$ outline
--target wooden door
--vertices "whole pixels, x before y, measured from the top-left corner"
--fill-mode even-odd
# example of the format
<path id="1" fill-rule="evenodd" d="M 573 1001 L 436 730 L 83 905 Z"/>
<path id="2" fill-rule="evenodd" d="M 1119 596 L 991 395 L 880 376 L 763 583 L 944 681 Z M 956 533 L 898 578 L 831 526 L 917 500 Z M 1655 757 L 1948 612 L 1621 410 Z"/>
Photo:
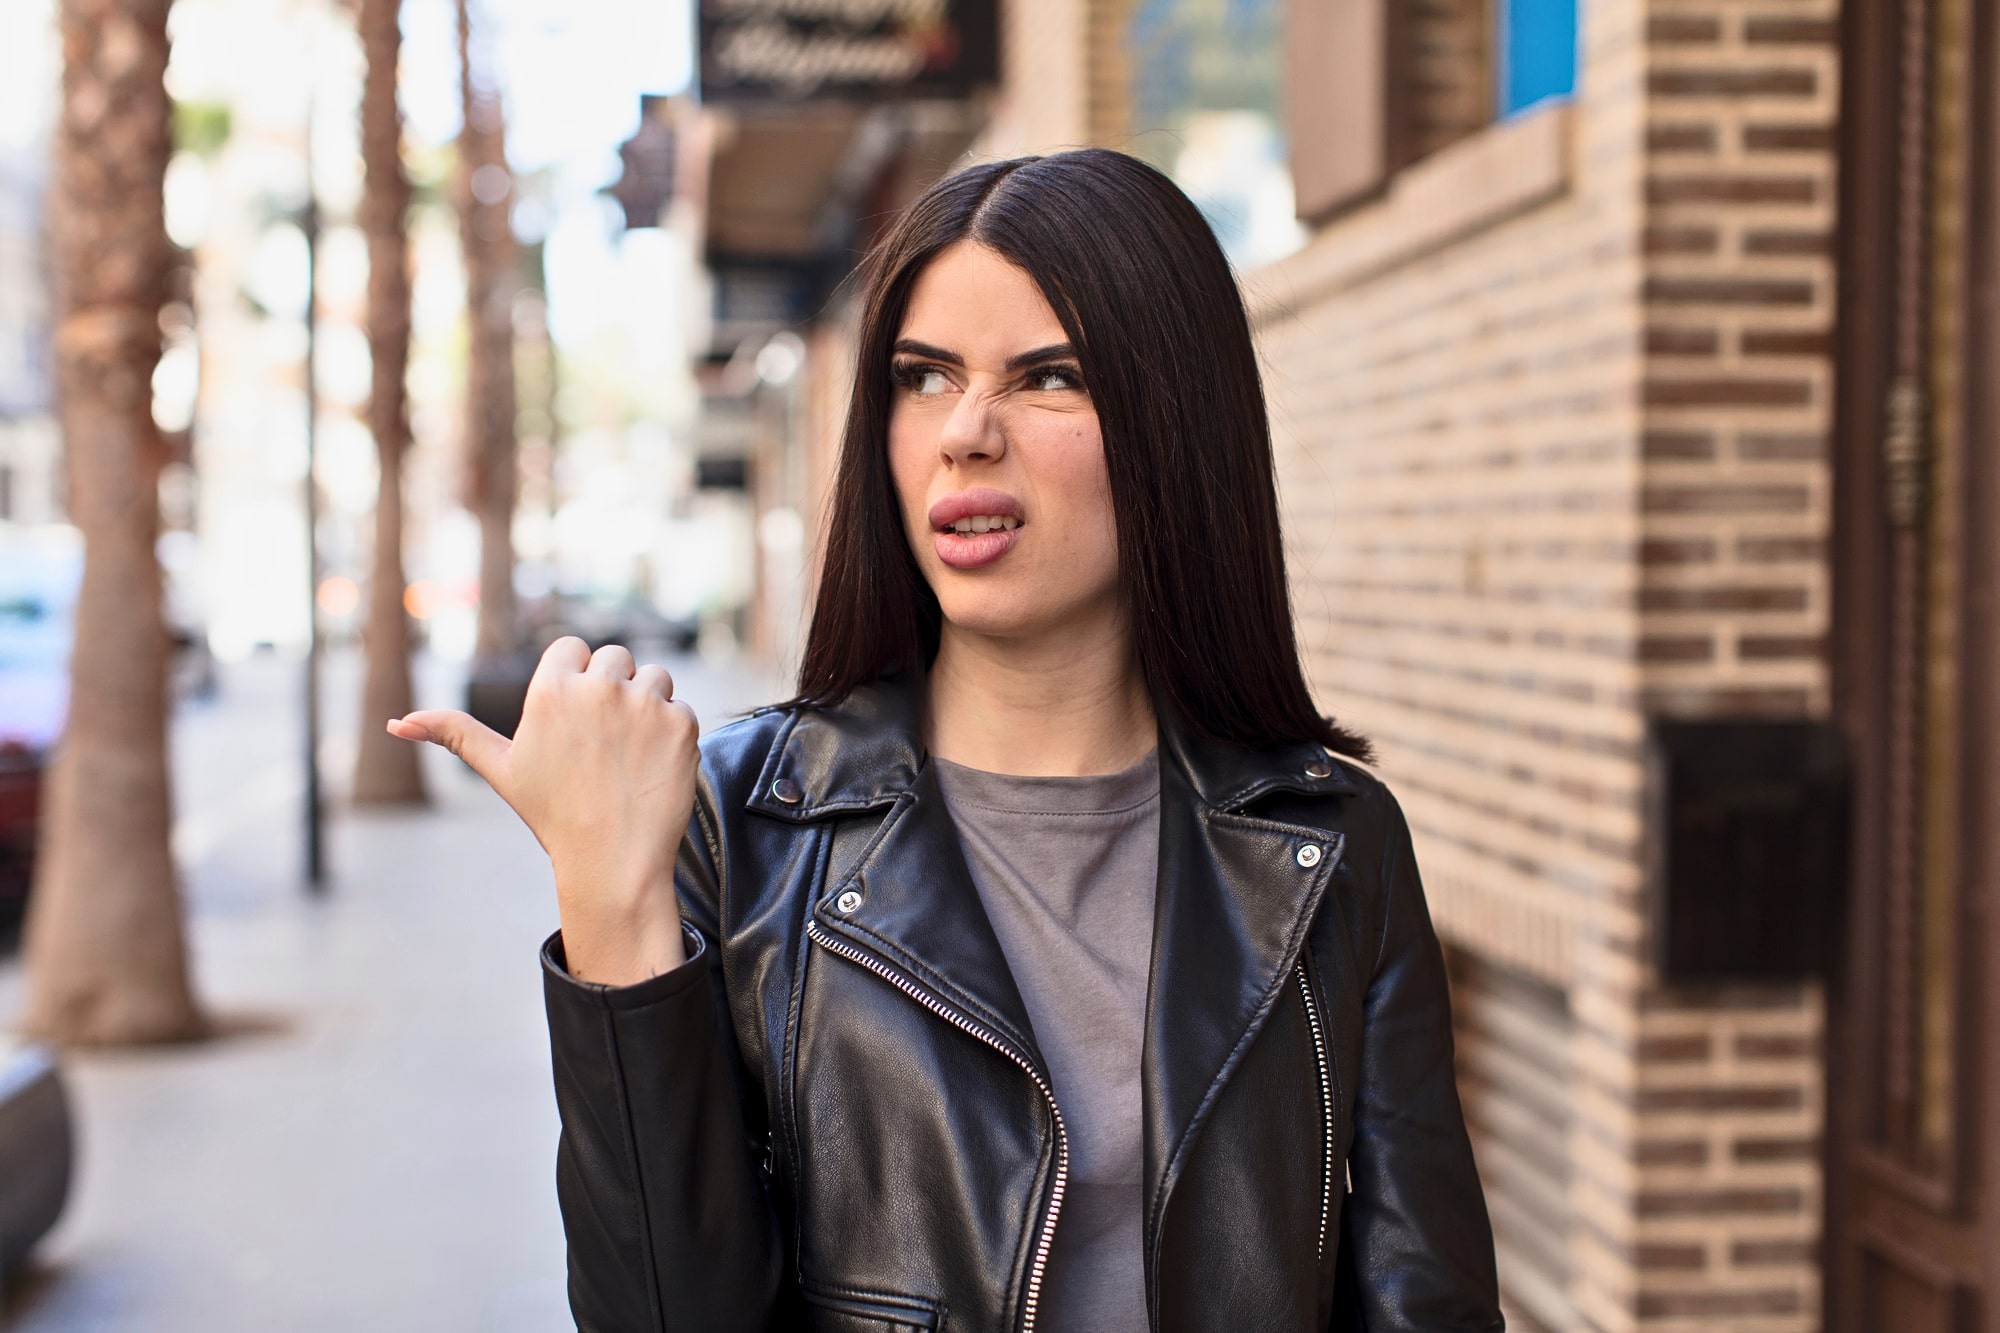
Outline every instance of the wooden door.
<path id="1" fill-rule="evenodd" d="M 1835 491 L 1835 681 L 1839 712 L 1854 744 L 1856 823 L 1845 967 L 1831 989 L 1826 1326 L 1841 1333 L 2000 1332 L 2000 720 L 2000 246 L 2000 0 L 1852 0 L 1845 6 L 1839 408 Z"/>

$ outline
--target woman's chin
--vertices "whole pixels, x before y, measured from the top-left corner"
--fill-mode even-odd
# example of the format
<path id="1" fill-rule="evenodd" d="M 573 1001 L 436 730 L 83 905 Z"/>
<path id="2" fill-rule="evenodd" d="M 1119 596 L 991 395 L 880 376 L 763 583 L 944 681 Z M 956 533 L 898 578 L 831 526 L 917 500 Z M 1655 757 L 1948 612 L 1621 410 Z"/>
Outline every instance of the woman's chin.
<path id="1" fill-rule="evenodd" d="M 1022 645 L 1057 639 L 1096 638 L 1098 614 L 1090 603 L 1056 602 L 1032 595 L 1033 589 L 967 588 L 953 589 L 947 586 L 941 590 L 940 609 L 947 632 L 997 642 L 1009 642 Z M 1103 615 L 1116 617 L 1115 602 L 1103 609 Z"/>
<path id="2" fill-rule="evenodd" d="M 962 634 L 995 640 L 1031 638 L 1046 631 L 1061 620 L 1054 608 L 1025 605 L 1023 599 L 992 594 L 999 590 L 966 590 L 970 595 L 953 596 L 948 593 L 940 598 L 940 610 L 947 629 Z"/>

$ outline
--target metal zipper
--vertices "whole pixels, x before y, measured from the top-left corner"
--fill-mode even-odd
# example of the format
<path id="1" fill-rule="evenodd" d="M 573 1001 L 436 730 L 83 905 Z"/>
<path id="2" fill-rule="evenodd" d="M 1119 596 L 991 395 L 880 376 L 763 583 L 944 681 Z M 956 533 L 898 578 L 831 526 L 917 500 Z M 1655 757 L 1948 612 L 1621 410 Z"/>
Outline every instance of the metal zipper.
<path id="1" fill-rule="evenodd" d="M 1313 1040 L 1323 1109 L 1324 1135 L 1321 1205 L 1316 1244 L 1316 1254 L 1323 1259 L 1332 1188 L 1332 1172 L 1335 1144 L 1334 1107 L 1325 1036 L 1317 1006 L 1310 985 L 1303 955 L 1296 964 L 1296 972 Z"/>
<path id="2" fill-rule="evenodd" d="M 816 921 L 808 920 L 807 933 L 816 944 L 875 973 L 933 1013 L 1006 1056 L 1030 1076 L 1047 1101 L 1052 1115 L 1056 1142 L 1056 1164 L 1052 1191 L 1035 1249 L 1024 1299 L 1020 1333 L 1034 1333 L 1040 1292 L 1067 1182 L 1068 1154 L 1066 1130 L 1051 1086 L 1033 1064 L 986 1028 L 957 1012 L 906 978 L 857 949 L 823 932 Z"/>

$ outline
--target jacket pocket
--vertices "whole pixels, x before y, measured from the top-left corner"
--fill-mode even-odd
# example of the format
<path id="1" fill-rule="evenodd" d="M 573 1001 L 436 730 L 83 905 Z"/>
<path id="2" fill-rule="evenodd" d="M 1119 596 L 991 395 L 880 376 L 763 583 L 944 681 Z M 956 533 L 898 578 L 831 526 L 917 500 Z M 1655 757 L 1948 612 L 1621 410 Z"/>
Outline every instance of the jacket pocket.
<path id="1" fill-rule="evenodd" d="M 803 1283 L 803 1295 L 811 1310 L 810 1326 L 814 1333 L 908 1333 L 912 1330 L 944 1330 L 944 1316 L 938 1307 L 930 1302 L 897 1295 L 830 1288 L 814 1283 Z"/>

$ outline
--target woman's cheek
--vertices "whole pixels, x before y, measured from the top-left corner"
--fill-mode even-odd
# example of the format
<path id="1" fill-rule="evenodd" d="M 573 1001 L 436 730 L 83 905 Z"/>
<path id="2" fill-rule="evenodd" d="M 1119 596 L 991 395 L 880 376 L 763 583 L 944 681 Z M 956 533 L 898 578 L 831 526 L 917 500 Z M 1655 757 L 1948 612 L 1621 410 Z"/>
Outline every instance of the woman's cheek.
<path id="1" fill-rule="evenodd" d="M 899 507 L 906 529 L 906 536 L 913 544 L 928 531 L 925 500 L 930 482 L 930 471 L 925 460 L 934 456 L 934 450 L 928 450 L 911 428 L 892 419 L 889 435 L 889 462 Z"/>
<path id="2" fill-rule="evenodd" d="M 1081 525 L 1091 533 L 1093 546 L 1100 551 L 1115 552 L 1117 542 L 1115 505 L 1101 442 L 1094 431 L 1079 431 L 1073 455 L 1086 460 L 1069 493 L 1075 497 L 1082 512 L 1077 515 Z"/>

